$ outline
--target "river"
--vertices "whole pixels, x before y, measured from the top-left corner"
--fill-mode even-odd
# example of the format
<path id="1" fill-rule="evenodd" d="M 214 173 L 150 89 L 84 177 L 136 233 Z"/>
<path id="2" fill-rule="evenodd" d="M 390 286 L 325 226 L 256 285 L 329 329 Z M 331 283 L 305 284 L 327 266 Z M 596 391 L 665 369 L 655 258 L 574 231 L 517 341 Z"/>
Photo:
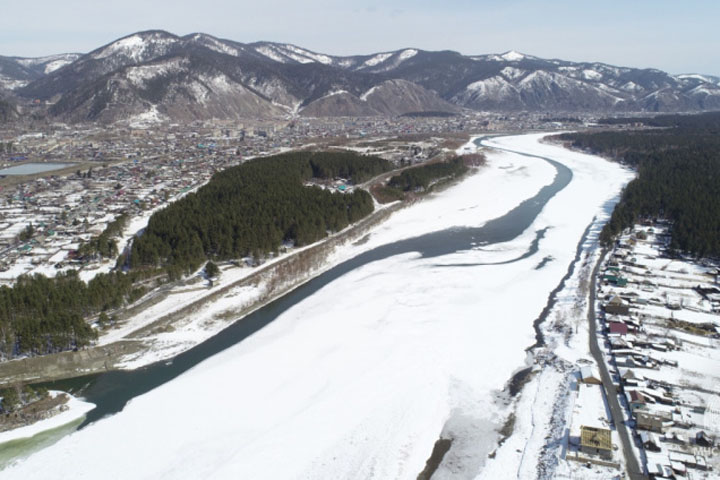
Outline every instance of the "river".
<path id="1" fill-rule="evenodd" d="M 477 471 L 494 445 L 499 420 L 494 400 L 514 371 L 524 366 L 524 351 L 534 340 L 533 323 L 576 257 L 577 244 L 598 211 L 618 191 L 623 180 L 614 166 L 600 160 L 568 157 L 558 148 L 558 155 L 494 154 L 490 168 L 441 194 L 395 215 L 387 223 L 397 231 L 400 217 L 416 215 L 415 225 L 451 216 L 450 227 L 415 236 L 374 246 L 347 260 L 237 322 L 219 334 L 172 360 L 133 371 L 114 372 L 50 384 L 54 388 L 72 388 L 97 406 L 72 438 L 32 456 L 19 470 L 39 476 L 50 460 L 90 449 L 88 470 L 112 468 L 105 449 L 123 449 L 127 455 L 140 455 L 160 440 L 167 447 L 142 464 L 117 466 L 138 473 L 176 471 L 180 476 L 220 473 L 277 479 L 296 474 L 339 478 L 351 471 L 379 478 L 417 476 L 439 434 L 454 438 L 449 455 L 459 461 L 473 457 L 467 469 Z M 190 448 L 203 460 L 199 463 L 175 454 Z M 123 440 L 135 430 L 143 430 L 142 436 Z M 281 451 L 285 462 L 273 461 Z M 343 458 L 339 465 L 330 458 Z"/>
<path id="2" fill-rule="evenodd" d="M 134 371 L 116 371 L 84 377 L 41 384 L 52 389 L 68 390 L 81 395 L 88 401 L 95 404 L 96 408 L 88 414 L 80 429 L 97 420 L 120 411 L 130 399 L 143 394 L 176 377 L 206 359 L 240 342 L 270 323 L 282 313 L 340 277 L 369 263 L 410 252 L 419 252 L 423 258 L 434 258 L 472 249 L 479 245 L 485 247 L 514 239 L 529 227 L 549 200 L 572 180 L 572 171 L 563 164 L 546 157 L 534 157 L 549 163 L 557 170 L 554 180 L 535 195 L 503 215 L 475 228 L 452 228 L 380 246 L 341 263 L 278 299 L 238 321 L 214 337 L 179 355 L 169 362 L 161 362 Z M 538 240 L 544 232 L 540 230 L 524 256 L 500 263 L 509 263 L 520 260 L 536 252 Z M 475 140 L 480 144 L 486 137 Z"/>

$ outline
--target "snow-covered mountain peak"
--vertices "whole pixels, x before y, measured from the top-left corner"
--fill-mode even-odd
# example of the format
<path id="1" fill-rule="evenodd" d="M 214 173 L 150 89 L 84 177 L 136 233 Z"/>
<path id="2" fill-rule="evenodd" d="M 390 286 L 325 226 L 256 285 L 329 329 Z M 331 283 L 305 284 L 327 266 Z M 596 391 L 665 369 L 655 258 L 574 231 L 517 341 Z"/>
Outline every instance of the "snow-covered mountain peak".
<path id="1" fill-rule="evenodd" d="M 500 55 L 501 58 L 507 61 L 519 61 L 525 59 L 526 57 L 525 55 L 519 52 L 512 50 L 509 51 L 504 53 Z"/>
<path id="2" fill-rule="evenodd" d="M 120 39 L 108 45 L 93 53 L 92 57 L 96 59 L 103 59 L 113 56 L 120 55 L 138 61 L 144 60 L 148 51 L 167 50 L 170 45 L 174 44 L 178 41 L 177 37 L 166 32 L 156 31 L 137 33 Z"/>

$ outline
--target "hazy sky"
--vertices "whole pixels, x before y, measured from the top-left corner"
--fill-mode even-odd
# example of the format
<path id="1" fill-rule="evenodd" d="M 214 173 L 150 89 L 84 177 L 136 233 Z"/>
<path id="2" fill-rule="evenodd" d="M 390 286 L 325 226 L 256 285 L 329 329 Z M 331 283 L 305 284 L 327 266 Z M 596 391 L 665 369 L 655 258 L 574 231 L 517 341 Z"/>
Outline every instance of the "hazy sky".
<path id="1" fill-rule="evenodd" d="M 0 10 L 0 56 L 38 56 L 63 52 L 86 52 L 138 30 L 163 29 L 179 35 L 201 32 L 242 42 L 264 40 L 293 43 L 320 52 L 339 55 L 360 54 L 411 47 L 433 50 L 451 49 L 467 54 L 499 53 L 514 50 L 542 57 L 581 61 L 600 61 L 616 65 L 659 68 L 673 73 L 696 72 L 720 75 L 720 3 L 716 0 L 601 0 L 372 0 L 361 2 L 343 2 L 335 0 L 256 0 L 252 1 L 208 0 L 125 0 L 121 1 L 77 0 L 48 0 L 14 1 L 7 0 Z"/>

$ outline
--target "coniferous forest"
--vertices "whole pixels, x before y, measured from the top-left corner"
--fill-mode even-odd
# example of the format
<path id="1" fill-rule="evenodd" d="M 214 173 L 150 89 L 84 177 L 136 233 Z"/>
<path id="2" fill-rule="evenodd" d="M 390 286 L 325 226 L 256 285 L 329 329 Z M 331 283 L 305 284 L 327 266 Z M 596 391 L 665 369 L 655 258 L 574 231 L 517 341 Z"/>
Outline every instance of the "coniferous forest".
<path id="1" fill-rule="evenodd" d="M 388 186 L 405 191 L 425 190 L 435 182 L 442 179 L 451 178 L 455 178 L 465 173 L 467 170 L 462 157 L 457 157 L 449 161 L 431 164 L 405 170 L 401 173 L 392 177 L 388 182 Z"/>
<path id="2" fill-rule="evenodd" d="M 129 263 L 130 270 L 99 274 L 86 284 L 74 270 L 49 278 L 41 275 L 21 276 L 12 287 L 0 286 L 0 357 L 11 358 L 25 354 L 44 354 L 82 347 L 97 337 L 97 333 L 87 322 L 87 318 L 98 314 L 101 321 L 110 320 L 105 312 L 135 301 L 145 293 L 145 285 L 163 277 L 177 278 L 181 273 L 195 270 L 210 260 L 224 260 L 251 255 L 257 257 L 278 250 L 284 241 L 300 246 L 314 242 L 359 220 L 373 211 L 373 199 L 363 190 L 344 193 L 305 184 L 312 179 L 320 181 L 341 178 L 356 184 L 392 169 L 391 164 L 383 159 L 341 152 L 295 152 L 250 161 L 216 174 L 207 185 L 153 215 L 143 235 L 134 241 Z M 108 226 L 105 232 L 82 247 L 84 255 L 114 256 L 118 253 L 113 237 L 121 231 L 128 218 L 122 216 Z M 117 265 L 127 265 L 124 254 Z"/>
<path id="3" fill-rule="evenodd" d="M 134 302 L 146 292 L 137 282 L 149 276 L 152 272 L 114 272 L 99 274 L 86 284 L 79 277 L 77 271 L 71 270 L 51 278 L 42 275 L 20 276 L 12 287 L 0 286 L 0 352 L 6 359 L 23 354 L 45 354 L 84 346 L 96 337 L 96 332 L 84 319 L 89 316 L 122 306 L 126 302 Z"/>
<path id="4" fill-rule="evenodd" d="M 654 129 L 563 134 L 559 138 L 572 142 L 573 147 L 616 158 L 637 169 L 637 178 L 628 184 L 608 223 L 603 230 L 601 238 L 606 245 L 619 233 L 644 217 L 663 217 L 673 221 L 671 249 L 697 256 L 720 257 L 720 112 L 688 116 L 668 115 L 645 119 L 614 119 L 605 123 L 641 122 Z"/>
<path id="5" fill-rule="evenodd" d="M 344 152 L 294 152 L 248 162 L 216 174 L 207 185 L 153 215 L 143 235 L 134 242 L 130 258 L 132 268 L 161 266 L 188 271 L 196 269 L 206 260 L 224 260 L 249 256 L 258 257 L 278 250 L 285 241 L 300 246 L 312 243 L 357 221 L 373 211 L 372 197 L 366 191 L 358 189 L 350 193 L 339 193 L 333 189 L 303 185 L 311 179 L 328 180 L 340 177 L 354 183 L 359 183 L 391 169 L 391 163 L 377 157 L 366 157 Z"/>

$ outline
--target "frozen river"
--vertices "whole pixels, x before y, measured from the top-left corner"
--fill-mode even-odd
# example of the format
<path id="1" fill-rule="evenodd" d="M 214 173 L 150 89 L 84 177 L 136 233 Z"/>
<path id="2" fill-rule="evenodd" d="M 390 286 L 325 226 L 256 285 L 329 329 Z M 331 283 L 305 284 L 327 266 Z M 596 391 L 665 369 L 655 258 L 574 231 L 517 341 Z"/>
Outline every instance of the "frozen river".
<path id="1" fill-rule="evenodd" d="M 416 478 L 440 435 L 454 440 L 437 477 L 472 478 L 480 473 L 485 457 L 494 448 L 501 419 L 497 396 L 515 371 L 525 366 L 525 348 L 534 343 L 533 323 L 574 259 L 579 239 L 596 216 L 609 209 L 629 173 L 604 160 L 539 143 L 540 135 L 485 139 L 498 149 L 489 154 L 488 166 L 451 189 L 398 213 L 371 234 L 366 243 L 339 251 L 337 266 L 172 361 L 133 372 L 114 372 L 95 379 L 85 395 L 98 406 L 90 421 L 109 415 L 0 474 L 20 478 L 43 478 L 48 475 L 85 478 Z"/>

